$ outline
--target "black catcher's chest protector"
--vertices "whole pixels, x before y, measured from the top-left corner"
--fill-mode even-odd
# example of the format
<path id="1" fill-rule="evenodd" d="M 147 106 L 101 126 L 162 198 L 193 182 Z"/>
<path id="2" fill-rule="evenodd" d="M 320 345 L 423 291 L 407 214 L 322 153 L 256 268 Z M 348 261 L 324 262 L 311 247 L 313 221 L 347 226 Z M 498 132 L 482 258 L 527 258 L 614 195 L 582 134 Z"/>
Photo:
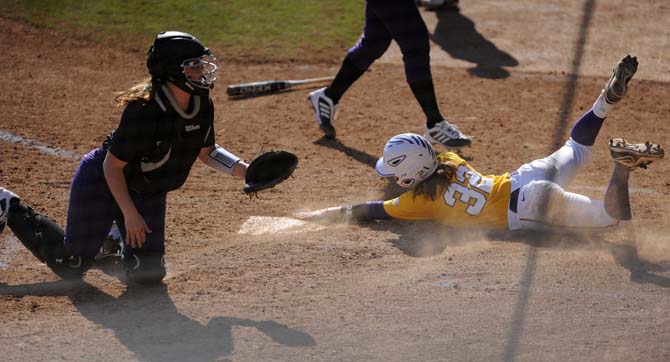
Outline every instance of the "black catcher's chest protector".
<path id="1" fill-rule="evenodd" d="M 182 119 L 165 99 L 163 92 L 156 92 L 156 97 L 144 105 L 132 104 L 127 107 L 118 128 L 108 138 L 109 152 L 119 159 L 128 163 L 124 169 L 124 175 L 129 188 L 136 192 L 147 195 L 172 191 L 182 186 L 186 179 L 202 148 L 214 145 L 213 107 L 208 97 L 196 96 L 199 104 L 199 111 L 190 119 Z"/>

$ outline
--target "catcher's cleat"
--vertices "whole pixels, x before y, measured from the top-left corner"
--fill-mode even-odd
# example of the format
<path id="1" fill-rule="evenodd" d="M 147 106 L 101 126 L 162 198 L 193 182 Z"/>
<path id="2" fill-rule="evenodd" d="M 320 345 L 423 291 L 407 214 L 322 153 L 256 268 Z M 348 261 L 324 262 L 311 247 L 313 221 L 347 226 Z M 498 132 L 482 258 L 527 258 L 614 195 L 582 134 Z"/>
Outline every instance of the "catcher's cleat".
<path id="1" fill-rule="evenodd" d="M 95 261 L 95 267 L 101 270 L 106 274 L 116 277 L 122 277 L 124 272 L 123 267 L 123 261 L 124 243 L 119 230 L 116 224 L 113 225 L 99 252 L 94 259 Z"/>
<path id="2" fill-rule="evenodd" d="M 637 71 L 638 63 L 636 57 L 632 57 L 629 55 L 620 60 L 614 69 L 611 77 L 605 86 L 603 90 L 605 94 L 605 98 L 608 103 L 612 104 L 617 102 L 627 94 L 627 85 Z"/>
<path id="3" fill-rule="evenodd" d="M 430 129 L 426 127 L 424 137 L 430 142 L 434 144 L 439 144 L 449 149 L 453 149 L 471 145 L 471 138 L 467 136 L 457 129 L 457 127 L 444 120 L 437 123 Z"/>
<path id="4" fill-rule="evenodd" d="M 660 145 L 647 142 L 643 144 L 633 144 L 627 143 L 625 139 L 621 138 L 616 138 L 609 141 L 609 147 L 612 158 L 615 162 L 622 164 L 630 170 L 633 170 L 639 167 L 646 169 L 649 164 L 656 160 L 661 160 L 664 156 L 664 151 Z"/>
<path id="5" fill-rule="evenodd" d="M 4 188 L 0 187 L 0 233 L 2 232 L 7 222 L 8 215 L 10 206 L 10 204 L 15 202 L 19 202 L 19 197 L 14 193 Z"/>
<path id="6" fill-rule="evenodd" d="M 315 113 L 316 122 L 320 127 L 324 134 L 324 137 L 328 139 L 333 139 L 336 137 L 336 133 L 333 124 L 336 117 L 337 106 L 324 92 L 326 88 L 321 88 L 309 94 L 308 99 Z"/>

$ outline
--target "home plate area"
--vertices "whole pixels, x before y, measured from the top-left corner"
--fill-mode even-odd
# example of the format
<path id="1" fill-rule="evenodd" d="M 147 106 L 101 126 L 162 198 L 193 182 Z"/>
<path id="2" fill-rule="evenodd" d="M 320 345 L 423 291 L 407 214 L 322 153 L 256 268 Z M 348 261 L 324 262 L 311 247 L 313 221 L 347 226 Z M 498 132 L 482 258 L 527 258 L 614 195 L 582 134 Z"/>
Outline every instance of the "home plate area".
<path id="1" fill-rule="evenodd" d="M 240 227 L 239 234 L 255 235 L 276 234 L 280 233 L 293 234 L 304 232 L 309 232 L 321 230 L 325 228 L 325 226 L 292 218 L 286 217 L 254 216 L 252 216 Z"/>

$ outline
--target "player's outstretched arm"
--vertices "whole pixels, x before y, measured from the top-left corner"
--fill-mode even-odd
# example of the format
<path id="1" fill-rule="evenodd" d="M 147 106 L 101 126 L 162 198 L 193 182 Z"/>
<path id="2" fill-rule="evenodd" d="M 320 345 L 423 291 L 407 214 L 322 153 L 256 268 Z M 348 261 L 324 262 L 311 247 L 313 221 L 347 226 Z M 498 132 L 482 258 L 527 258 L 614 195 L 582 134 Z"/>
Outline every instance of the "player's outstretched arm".
<path id="1" fill-rule="evenodd" d="M 354 221 L 357 222 L 362 222 L 376 220 L 391 219 L 391 216 L 384 210 L 383 201 L 371 201 L 369 202 L 351 205 L 346 205 L 333 207 L 312 211 L 296 213 L 294 216 L 298 219 L 321 222 L 333 222 L 333 223 Z"/>

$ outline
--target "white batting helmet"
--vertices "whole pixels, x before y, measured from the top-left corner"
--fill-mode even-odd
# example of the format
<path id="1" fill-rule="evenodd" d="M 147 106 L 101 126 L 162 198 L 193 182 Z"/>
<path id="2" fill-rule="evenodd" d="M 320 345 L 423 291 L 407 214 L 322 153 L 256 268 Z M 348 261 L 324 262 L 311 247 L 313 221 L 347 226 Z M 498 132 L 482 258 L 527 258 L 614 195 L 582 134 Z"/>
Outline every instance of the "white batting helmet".
<path id="1" fill-rule="evenodd" d="M 404 133 L 393 137 L 385 144 L 383 155 L 376 163 L 376 170 L 377 174 L 383 177 L 393 177 L 398 185 L 402 187 L 408 188 L 412 187 L 430 176 L 437 169 L 438 163 L 435 152 L 431 144 L 423 137 L 419 135 L 410 133 Z"/>

